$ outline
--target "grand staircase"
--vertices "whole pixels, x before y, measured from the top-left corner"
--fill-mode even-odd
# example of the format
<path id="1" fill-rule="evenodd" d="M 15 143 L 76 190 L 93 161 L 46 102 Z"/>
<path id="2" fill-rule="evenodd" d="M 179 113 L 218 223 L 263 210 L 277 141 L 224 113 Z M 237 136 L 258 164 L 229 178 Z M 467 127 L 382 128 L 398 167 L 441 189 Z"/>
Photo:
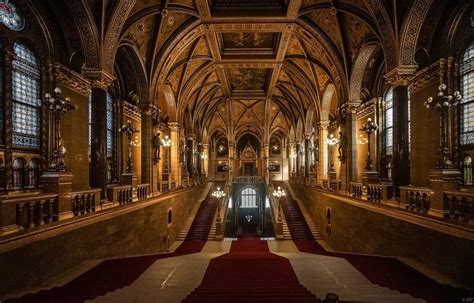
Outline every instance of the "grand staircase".
<path id="1" fill-rule="evenodd" d="M 304 207 L 304 205 L 301 205 L 298 201 L 294 199 L 289 189 L 286 184 L 282 182 L 274 181 L 274 186 L 275 188 L 279 186 L 284 190 L 285 188 L 286 196 L 282 197 L 280 201 L 285 220 L 288 227 L 288 231 L 290 235 L 292 240 L 316 240 L 322 238 L 311 218 Z M 285 229 L 284 232 L 285 235 Z"/>
<path id="2" fill-rule="evenodd" d="M 217 205 L 217 199 L 208 195 L 206 199 L 202 201 L 194 217 L 190 218 L 185 225 L 176 240 L 185 241 L 207 241 L 210 234 L 213 224 L 214 217 L 216 213 Z"/>
<path id="3" fill-rule="evenodd" d="M 288 259 L 270 253 L 266 242 L 256 239 L 233 241 L 229 253 L 211 260 L 209 266 L 200 286 L 190 293 L 182 302 L 187 303 L 203 302 L 208 303 L 255 303 L 304 303 L 308 302 L 316 303 L 321 301 L 307 289 L 300 284 L 292 268 Z"/>

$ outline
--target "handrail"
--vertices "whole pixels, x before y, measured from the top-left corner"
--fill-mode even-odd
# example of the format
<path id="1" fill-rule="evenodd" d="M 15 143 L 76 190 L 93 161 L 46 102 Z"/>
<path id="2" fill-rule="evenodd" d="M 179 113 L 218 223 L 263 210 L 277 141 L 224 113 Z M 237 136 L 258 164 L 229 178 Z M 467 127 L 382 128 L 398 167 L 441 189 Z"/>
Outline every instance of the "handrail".
<path id="1" fill-rule="evenodd" d="M 96 210 L 96 207 L 100 205 L 100 195 L 101 189 L 95 188 L 93 189 L 84 190 L 82 191 L 72 192 L 71 197 L 71 209 L 74 215 L 74 216 L 78 216 L 97 211 Z"/>
<path id="2" fill-rule="evenodd" d="M 424 187 L 404 186 L 400 186 L 400 204 L 404 205 L 407 210 L 424 213 L 427 213 L 430 208 L 431 204 L 431 196 L 434 192 L 429 188 Z"/>
<path id="3" fill-rule="evenodd" d="M 452 220 L 456 220 L 470 224 L 474 224 L 474 193 L 470 192 L 454 191 L 443 191 L 444 209 L 444 217 Z"/>
<path id="4" fill-rule="evenodd" d="M 151 192 L 151 188 L 149 183 L 145 183 L 137 185 L 137 189 L 136 187 L 138 201 L 140 201 L 146 199 L 150 196 Z"/>
<path id="5" fill-rule="evenodd" d="M 38 225 L 44 225 L 58 220 L 58 195 L 50 193 L 40 193 L 40 194 L 23 197 L 15 196 L 10 197 L 6 196 L 0 201 L 0 235 L 9 233 L 24 229 L 25 228 L 32 228 Z"/>

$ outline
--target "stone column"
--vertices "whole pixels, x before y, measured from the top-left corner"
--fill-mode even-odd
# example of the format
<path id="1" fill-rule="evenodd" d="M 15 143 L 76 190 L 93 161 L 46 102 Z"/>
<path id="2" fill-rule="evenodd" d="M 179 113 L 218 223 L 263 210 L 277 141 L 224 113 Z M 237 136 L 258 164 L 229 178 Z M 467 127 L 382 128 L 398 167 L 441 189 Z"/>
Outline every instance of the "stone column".
<path id="1" fill-rule="evenodd" d="M 311 154 L 310 150 L 309 150 L 311 146 L 310 145 L 309 135 L 307 135 L 304 140 L 304 151 L 305 155 L 304 160 L 304 176 L 305 178 L 309 177 L 309 168 L 311 164 Z"/>
<path id="2" fill-rule="evenodd" d="M 209 144 L 203 144 L 203 154 L 206 155 L 204 159 L 203 160 L 203 173 L 205 177 L 208 177 L 209 175 Z"/>
<path id="3" fill-rule="evenodd" d="M 347 143 L 346 158 L 345 162 L 347 171 L 347 175 L 348 179 L 346 183 L 349 182 L 357 182 L 358 177 L 357 156 L 357 142 L 359 131 L 357 127 L 357 117 L 355 107 L 349 108 L 346 118 L 346 127 Z M 346 184 L 346 189 L 349 189 L 349 184 Z"/>
<path id="4" fill-rule="evenodd" d="M 269 166 L 269 145 L 267 144 L 265 144 L 263 148 L 264 155 L 263 156 L 263 163 L 262 168 L 265 179 L 266 184 L 270 184 L 271 179 L 270 176 L 270 172 L 268 168 Z"/>
<path id="5" fill-rule="evenodd" d="M 318 163 L 318 177 L 320 182 L 324 179 L 328 179 L 328 167 L 329 169 L 328 160 L 329 159 L 328 150 L 327 140 L 328 134 L 328 129 L 329 121 L 321 121 L 319 127 L 319 147 L 320 159 Z"/>
<path id="6" fill-rule="evenodd" d="M 106 93 L 112 79 L 101 77 L 94 80 L 92 84 L 91 99 L 91 107 L 92 111 L 91 116 L 91 169 L 90 184 L 92 188 L 101 188 L 101 199 L 107 199 L 107 181 L 108 177 L 107 158 L 107 123 L 106 118 L 107 112 Z"/>
<path id="7" fill-rule="evenodd" d="M 197 145 L 196 163 L 197 173 L 200 178 L 202 175 L 202 170 L 201 172 L 202 167 L 201 163 L 202 159 L 201 157 L 202 147 L 202 143 L 200 142 L 198 142 Z"/>
<path id="8" fill-rule="evenodd" d="M 141 125 L 141 183 L 149 183 L 151 188 L 152 193 L 158 191 L 157 184 L 157 178 L 156 169 L 153 158 L 154 157 L 153 152 L 153 120 L 150 112 L 149 111 L 149 104 L 145 104 L 142 110 Z"/>
<path id="9" fill-rule="evenodd" d="M 180 133 L 179 135 L 180 129 L 180 123 L 175 122 L 168 123 L 170 130 L 170 138 L 173 144 L 169 148 L 171 153 L 170 156 L 169 163 L 170 175 L 172 182 L 175 182 L 177 187 L 181 186 L 181 172 L 182 174 L 181 166 L 182 164 L 180 160 Z"/>
<path id="10" fill-rule="evenodd" d="M 408 132 L 408 87 L 405 85 L 401 85 L 393 88 L 393 163 L 392 178 L 394 193 L 394 197 L 399 197 L 400 193 L 399 187 L 410 184 L 409 146 L 408 137 L 409 133 Z"/>
<path id="11" fill-rule="evenodd" d="M 189 174 L 189 177 L 192 178 L 194 177 L 194 135 L 190 134 L 192 135 L 187 135 L 186 151 L 187 155 L 186 158 L 187 162 L 186 164 L 187 170 Z"/>
<path id="12" fill-rule="evenodd" d="M 300 174 L 301 156 L 300 154 L 301 150 L 301 145 L 300 143 L 296 143 L 296 174 L 299 178 Z"/>

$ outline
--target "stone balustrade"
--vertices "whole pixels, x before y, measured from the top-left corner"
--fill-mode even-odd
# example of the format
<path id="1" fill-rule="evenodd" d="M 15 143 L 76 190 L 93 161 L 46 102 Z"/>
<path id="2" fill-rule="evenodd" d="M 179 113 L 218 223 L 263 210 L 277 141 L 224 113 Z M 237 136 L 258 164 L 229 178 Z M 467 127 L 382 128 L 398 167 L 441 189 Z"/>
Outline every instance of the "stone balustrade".
<path id="1" fill-rule="evenodd" d="M 329 189 L 329 190 L 338 192 L 339 191 L 341 190 L 342 185 L 342 181 L 340 180 L 335 180 L 331 179 L 330 182 L 328 179 L 324 179 L 323 178 L 322 183 L 323 188 Z"/>
<path id="2" fill-rule="evenodd" d="M 112 202 L 117 202 L 121 205 L 127 204 L 132 202 L 133 197 L 133 193 L 132 186 L 130 185 L 112 185 L 107 187 L 107 196 L 109 201 Z"/>
<path id="3" fill-rule="evenodd" d="M 410 186 L 406 187 L 400 187 L 400 204 L 403 206 L 404 205 L 407 210 L 417 212 L 423 213 L 427 213 L 430 208 L 432 191 L 430 188 L 422 187 L 415 187 Z"/>
<path id="4" fill-rule="evenodd" d="M 382 203 L 380 202 L 386 203 L 388 199 L 388 190 L 389 186 L 385 184 L 369 183 L 366 188 L 367 188 L 367 200 L 373 202 L 378 203 Z"/>
<path id="5" fill-rule="evenodd" d="M 474 193 L 470 192 L 454 191 L 444 191 L 444 217 L 450 219 L 474 225 Z"/>
<path id="6" fill-rule="evenodd" d="M 0 201 L 0 234 L 5 234 L 28 228 L 32 228 L 53 222 L 58 220 L 58 194 L 36 194 L 24 196 L 4 196 Z"/>
<path id="7" fill-rule="evenodd" d="M 138 201 L 144 200 L 148 198 L 149 197 L 151 193 L 151 189 L 150 184 L 146 183 L 142 184 L 137 185 L 137 190 L 136 188 Z"/>
<path id="8" fill-rule="evenodd" d="M 363 185 L 361 182 L 350 182 L 350 195 L 355 198 L 358 199 L 362 199 L 363 194 L 364 190 Z"/>
<path id="9" fill-rule="evenodd" d="M 96 211 L 96 207 L 100 206 L 100 195 L 101 189 L 90 189 L 86 190 L 77 192 L 72 192 L 71 197 L 71 208 L 74 216 L 78 216 L 87 214 Z"/>
<path id="10" fill-rule="evenodd" d="M 259 183 L 263 182 L 263 180 L 261 176 L 240 176 L 235 179 L 236 184 L 237 183 Z"/>

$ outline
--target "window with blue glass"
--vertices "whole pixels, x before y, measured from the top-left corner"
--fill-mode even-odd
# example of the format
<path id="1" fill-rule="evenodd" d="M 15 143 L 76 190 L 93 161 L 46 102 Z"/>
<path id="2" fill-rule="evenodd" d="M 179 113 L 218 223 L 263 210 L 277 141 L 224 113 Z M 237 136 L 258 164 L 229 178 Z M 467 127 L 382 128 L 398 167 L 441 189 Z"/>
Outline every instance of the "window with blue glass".
<path id="1" fill-rule="evenodd" d="M 20 147 L 35 148 L 40 148 L 40 136 L 41 114 L 40 109 L 41 105 L 40 100 L 40 75 L 39 60 L 33 51 L 28 47 L 22 43 L 16 42 L 14 48 L 15 57 L 13 61 L 12 80 L 12 98 L 13 104 L 12 108 L 13 122 L 13 145 Z"/>
<path id="2" fill-rule="evenodd" d="M 463 98 L 460 107 L 460 129 L 460 141 L 461 145 L 474 144 L 474 42 L 464 52 L 460 68 L 461 80 L 461 87 Z"/>
<path id="3" fill-rule="evenodd" d="M 25 21 L 23 17 L 19 13 L 15 5 L 8 0 L 0 0 L 0 22 L 5 26 L 11 30 L 16 31 L 21 31 L 25 25 Z"/>
<path id="4" fill-rule="evenodd" d="M 385 97 L 385 123 L 384 127 L 385 139 L 385 151 L 386 155 L 392 155 L 393 149 L 393 91 L 391 88 L 386 92 Z"/>

